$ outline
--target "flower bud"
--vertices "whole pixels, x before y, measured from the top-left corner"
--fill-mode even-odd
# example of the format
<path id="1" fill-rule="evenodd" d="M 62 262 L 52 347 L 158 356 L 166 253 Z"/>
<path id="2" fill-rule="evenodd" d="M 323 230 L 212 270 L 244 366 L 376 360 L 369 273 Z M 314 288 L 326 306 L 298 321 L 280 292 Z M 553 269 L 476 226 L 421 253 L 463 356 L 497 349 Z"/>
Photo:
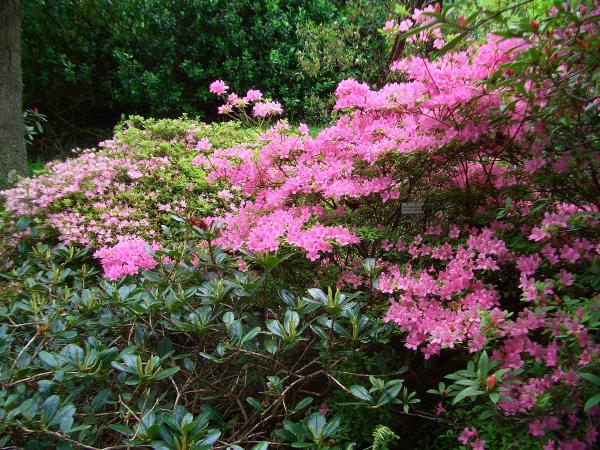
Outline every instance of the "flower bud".
<path id="1" fill-rule="evenodd" d="M 486 390 L 489 392 L 493 390 L 497 382 L 497 378 L 495 374 L 491 374 L 493 375 L 488 376 L 486 382 Z"/>

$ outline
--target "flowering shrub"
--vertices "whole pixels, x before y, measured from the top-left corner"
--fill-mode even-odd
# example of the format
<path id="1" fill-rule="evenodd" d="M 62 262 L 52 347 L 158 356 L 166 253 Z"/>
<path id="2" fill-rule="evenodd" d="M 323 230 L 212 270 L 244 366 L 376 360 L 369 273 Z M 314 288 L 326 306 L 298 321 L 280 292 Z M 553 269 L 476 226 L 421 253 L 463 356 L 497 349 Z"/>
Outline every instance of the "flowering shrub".
<path id="1" fill-rule="evenodd" d="M 585 427 L 598 415 L 598 397 L 586 397 L 597 388 L 587 384 L 600 353 L 596 339 L 598 306 L 597 281 L 586 281 L 598 262 L 598 185 L 593 181 L 600 162 L 579 132 L 596 136 L 589 124 L 597 122 L 597 58 L 588 58 L 587 49 L 598 44 L 597 4 L 573 12 L 567 4 L 553 9 L 544 30 L 535 21 L 509 36 L 488 35 L 484 43 L 434 58 L 418 55 L 401 59 L 391 64 L 402 80 L 375 90 L 351 78 L 339 83 L 336 108 L 345 114 L 314 138 L 281 122 L 261 137 L 266 144 L 257 152 L 244 146 L 207 153 L 195 161 L 208 172 L 209 179 L 228 183 L 246 199 L 218 218 L 225 226 L 217 242 L 225 248 L 272 252 L 288 245 L 304 250 L 309 259 L 324 261 L 329 252 L 342 270 L 339 284 L 368 285 L 392 297 L 386 319 L 405 331 L 407 348 L 421 348 L 427 358 L 465 344 L 471 353 L 492 347 L 492 360 L 501 370 L 487 392 L 493 392 L 492 401 L 505 415 L 552 414 L 552 426 L 530 425 L 534 436 L 552 435 L 546 446 L 592 446 L 595 433 Z M 439 7 L 430 6 L 400 24 L 386 23 L 387 32 L 406 32 L 410 41 L 445 49 L 442 28 L 467 28 L 466 18 L 460 16 L 455 24 Z M 402 217 L 402 203 L 410 200 L 422 201 L 436 217 L 424 234 L 439 237 L 450 220 L 462 219 L 442 242 L 426 245 L 420 233 L 406 247 L 408 220 Z M 376 263 L 378 276 L 368 279 L 356 257 L 380 257 Z M 366 227 L 379 230 L 380 248 L 360 238 Z M 483 441 L 474 433 L 460 437 L 463 444 L 480 449 Z M 476 385 L 468 385 L 460 398 L 480 395 Z M 564 126 L 566 113 L 580 119 Z M 454 189 L 456 200 L 441 206 Z M 563 401 L 567 404 L 557 411 L 551 410 Z M 494 220 L 491 227 L 476 226 Z M 552 399 L 541 405 L 539 397 Z M 565 41 L 555 49 L 556 39 Z"/>
<path id="2" fill-rule="evenodd" d="M 141 146 L 136 137 L 149 131 L 130 125 L 100 150 L 49 168 L 50 172 L 6 192 L 8 210 L 21 218 L 14 222 L 14 239 L 39 239 L 37 227 L 23 216 L 31 215 L 44 227 L 57 229 L 62 241 L 102 247 L 94 255 L 101 260 L 105 278 L 93 294 L 131 312 L 144 326 L 123 331 L 128 343 L 110 365 L 122 373 L 120 382 L 139 386 L 171 377 L 173 405 L 162 405 L 174 415 L 180 402 L 195 406 L 197 391 L 205 392 L 224 413 L 225 445 L 249 444 L 271 437 L 296 447 L 337 448 L 363 426 L 342 427 L 342 416 L 369 410 L 385 428 L 404 416 L 435 422 L 443 437 L 412 440 L 413 447 L 506 448 L 583 449 L 597 446 L 597 424 L 600 413 L 600 182 L 600 143 L 598 3 L 581 5 L 556 4 L 544 19 L 511 24 L 477 42 L 463 40 L 465 35 L 502 14 L 466 18 L 434 4 L 385 25 L 384 32 L 405 38 L 416 53 L 391 62 L 395 79 L 377 89 L 353 79 L 342 80 L 335 91 L 337 120 L 314 136 L 304 123 L 293 127 L 283 119 L 251 139 L 234 125 L 205 125 L 177 121 Z M 219 79 L 208 90 L 226 99 L 219 111 L 260 127 L 283 110 L 280 104 L 252 89 L 240 97 Z M 133 444 L 152 443 L 154 419 L 115 428 Z M 120 420 L 135 407 L 138 418 L 157 400 L 136 390 Z M 39 322 L 38 292 L 27 290 L 35 317 L 14 317 L 9 326 Z M 133 219 L 135 203 L 115 203 L 111 198 L 126 199 L 142 191 L 147 217 Z M 84 219 L 91 206 L 77 196 L 92 197 L 91 211 L 112 211 L 92 225 Z M 441 398 L 423 401 L 408 389 L 409 380 Z M 33 270 L 27 261 L 6 276 L 15 282 Z M 178 228 L 165 239 L 152 226 L 163 221 Z M 30 336 L 25 333 L 12 354 L 29 354 Z M 328 284 L 359 291 L 352 295 L 318 289 Z M 181 369 L 188 378 L 201 369 L 202 374 L 179 385 L 174 377 Z M 160 357 L 149 354 L 147 345 L 156 341 L 159 332 Z M 320 398 L 305 418 L 289 418 Z M 81 310 L 86 311 L 94 296 L 81 293 Z M 130 348 L 133 335 L 142 352 L 134 357 Z M 190 194 L 200 187 L 205 196 L 199 201 Z M 393 429 L 377 442 L 396 439 Z M 236 139 L 217 138 L 232 131 Z M 40 369 L 29 377 L 47 376 Z M 407 380 L 394 378 L 405 371 Z M 171 334 L 175 340 L 161 344 Z"/>
<path id="3" fill-rule="evenodd" d="M 0 287 L 3 293 L 0 309 L 0 444 L 37 448 L 59 448 L 65 444 L 98 448 L 122 447 L 164 449 L 208 449 L 220 446 L 261 450 L 274 443 L 303 444 L 304 448 L 349 449 L 357 437 L 344 436 L 341 419 L 330 399 L 330 383 L 348 383 L 357 378 L 344 373 L 349 368 L 363 371 L 363 350 L 381 354 L 392 330 L 376 318 L 359 295 L 313 289 L 295 294 L 279 288 L 272 274 L 289 258 L 281 256 L 249 258 L 243 273 L 237 270 L 236 258 L 211 245 L 216 229 L 182 222 L 170 229 L 164 239 L 174 245 L 151 249 L 142 239 L 122 241 L 111 248 L 96 251 L 108 280 L 97 281 L 97 271 L 90 266 L 89 251 L 60 243 L 55 249 L 39 243 L 29 249 L 27 256 L 16 261 L 14 270 L 1 272 Z M 377 390 L 383 406 L 403 402 L 402 380 L 396 378 Z M 347 348 L 356 348 L 356 357 L 348 356 Z M 418 400 L 405 388 L 410 403 Z M 372 425 L 365 431 L 368 440 Z"/>
<path id="4" fill-rule="evenodd" d="M 56 235 L 59 241 L 95 248 L 114 244 L 124 238 L 142 238 L 152 241 L 160 238 L 161 225 L 171 224 L 170 214 L 189 215 L 202 215 L 227 201 L 216 194 L 220 190 L 207 183 L 204 173 L 190 164 L 200 151 L 213 145 L 220 146 L 252 140 L 255 134 L 234 124 L 208 125 L 186 119 L 174 120 L 146 120 L 132 116 L 114 138 L 100 143 L 99 148 L 80 151 L 76 156 L 63 162 L 48 163 L 40 176 L 21 180 L 17 186 L 1 193 L 6 198 L 5 207 L 15 222 L 20 217 L 32 217 L 51 235 Z"/>
<path id="5" fill-rule="evenodd" d="M 246 111 L 247 108 L 252 107 L 252 116 L 259 121 L 257 124 L 260 127 L 264 118 L 284 113 L 282 105 L 278 102 L 263 98 L 262 92 L 254 89 L 249 89 L 245 96 L 241 97 L 234 92 L 228 93 L 226 103 L 222 105 L 218 108 L 218 113 L 234 117 L 238 116 L 251 124 L 252 122 Z M 228 91 L 229 87 L 221 80 L 217 80 L 209 85 L 209 92 L 217 95 L 222 96 Z"/>

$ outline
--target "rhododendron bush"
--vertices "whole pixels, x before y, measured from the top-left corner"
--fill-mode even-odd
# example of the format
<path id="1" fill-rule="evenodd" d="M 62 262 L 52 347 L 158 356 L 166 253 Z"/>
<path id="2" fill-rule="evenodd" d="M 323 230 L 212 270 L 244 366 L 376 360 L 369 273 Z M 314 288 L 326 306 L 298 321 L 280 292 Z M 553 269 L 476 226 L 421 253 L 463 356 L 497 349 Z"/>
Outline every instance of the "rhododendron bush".
<path id="1" fill-rule="evenodd" d="M 466 36 L 502 16 L 502 10 L 457 17 L 453 9 L 432 5 L 387 22 L 381 31 L 406 43 L 407 55 L 391 62 L 391 78 L 377 89 L 352 78 L 339 82 L 332 125 L 318 131 L 279 119 L 284 106 L 251 88 L 243 95 L 231 92 L 226 80 L 214 80 L 208 91 L 224 99 L 218 111 L 251 127 L 175 122 L 174 129 L 157 137 L 131 124 L 100 149 L 49 167 L 48 172 L 4 192 L 11 217 L 7 241 L 32 240 L 28 217 L 46 236 L 91 248 L 105 279 L 96 294 L 120 307 L 139 294 L 139 302 L 127 309 L 152 333 L 173 332 L 157 360 L 136 360 L 131 349 L 145 330 L 127 329 L 127 346 L 111 364 L 130 385 L 172 378 L 174 401 L 164 408 L 176 412 L 179 402 L 195 409 L 199 391 L 219 410 L 233 424 L 222 447 L 255 444 L 259 438 L 306 448 L 341 448 L 342 441 L 365 443 L 361 421 L 379 421 L 387 427 L 375 430 L 373 448 L 406 433 L 412 420 L 429 423 L 440 436 L 419 436 L 405 444 L 414 448 L 507 448 L 584 449 L 597 447 L 600 415 L 600 79 L 599 5 L 595 2 L 555 4 L 543 20 L 511 24 L 476 41 Z M 155 418 L 116 429 L 136 444 L 152 442 Z M 320 401 L 306 418 L 290 418 L 316 398 Z M 181 359 L 189 380 L 180 385 L 174 377 Z M 151 372 L 177 352 L 166 375 Z M 127 138 L 141 134 L 150 139 L 142 145 Z M 13 279 L 30 270 L 28 265 L 12 272 Z M 169 418 L 160 430 L 178 429 Z M 341 416 L 356 422 L 340 428 Z M 354 408 L 375 415 L 359 418 Z M 77 301 L 93 303 L 88 292 Z M 47 262 L 41 249 L 32 252 Z M 147 404 L 130 406 L 146 412 Z M 405 380 L 392 377 L 406 370 Z"/>
<path id="2" fill-rule="evenodd" d="M 426 358 L 463 345 L 470 353 L 492 348 L 491 359 L 500 368 L 502 378 L 486 389 L 502 415 L 547 414 L 553 425 L 530 424 L 532 436 L 548 436 L 546 447 L 585 448 L 596 442 L 592 424 L 598 414 L 598 399 L 582 388 L 597 368 L 600 349 L 596 337 L 599 311 L 597 282 L 588 278 L 598 270 L 598 210 L 600 195 L 598 145 L 597 56 L 588 54 L 590 46 L 597 50 L 598 10 L 596 4 L 573 11 L 567 4 L 553 9 L 545 30 L 533 21 L 519 37 L 488 35 L 484 43 L 435 57 L 414 55 L 391 64 L 400 79 L 375 90 L 351 78 L 338 84 L 336 109 L 343 113 L 334 125 L 312 137 L 302 128 L 294 132 L 282 121 L 262 136 L 265 145 L 258 151 L 241 146 L 209 152 L 194 162 L 207 170 L 209 179 L 227 182 L 246 199 L 219 219 L 225 226 L 217 242 L 228 250 L 243 248 L 259 252 L 276 251 L 288 245 L 303 250 L 310 260 L 333 261 L 342 271 L 338 285 L 369 286 L 389 296 L 391 304 L 385 318 L 406 333 L 406 348 L 421 349 Z M 450 20 L 431 6 L 399 25 L 398 33 L 420 24 L 422 29 L 407 39 L 444 48 L 440 28 Z M 402 202 L 423 201 L 429 222 L 419 234 L 413 220 L 402 216 Z M 354 262 L 359 257 L 375 257 L 379 275 L 375 280 L 362 277 Z M 461 397 L 475 397 L 483 393 L 474 385 L 459 383 Z M 360 227 L 374 227 L 384 239 L 363 239 Z M 446 201 L 451 190 L 459 191 L 452 202 Z M 564 17 L 575 18 L 577 25 L 565 24 Z M 571 124 L 565 115 L 578 117 Z M 396 28 L 386 23 L 387 32 Z"/>

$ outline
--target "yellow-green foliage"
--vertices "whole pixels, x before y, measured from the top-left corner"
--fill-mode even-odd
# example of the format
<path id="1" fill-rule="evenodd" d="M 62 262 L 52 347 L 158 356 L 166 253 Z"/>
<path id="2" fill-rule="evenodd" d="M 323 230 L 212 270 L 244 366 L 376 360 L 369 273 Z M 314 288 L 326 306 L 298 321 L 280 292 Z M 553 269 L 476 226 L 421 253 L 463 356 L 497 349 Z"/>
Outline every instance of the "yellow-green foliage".
<path id="1" fill-rule="evenodd" d="M 131 116 L 117 127 L 113 139 L 99 144 L 98 150 L 86 151 L 64 163 L 51 163 L 35 178 L 21 180 L 13 190 L 5 191 L 4 196 L 13 200 L 8 212 L 13 222 L 26 215 L 31 216 L 45 230 L 48 237 L 95 247 L 115 243 L 119 236 L 136 235 L 151 240 L 160 240 L 162 226 L 173 224 L 172 214 L 188 217 L 201 217 L 215 214 L 225 201 L 216 194 L 223 188 L 217 183 L 209 183 L 203 170 L 192 163 L 197 154 L 196 141 L 208 138 L 213 148 L 225 148 L 246 142 L 256 141 L 259 135 L 257 131 L 233 122 L 207 124 L 185 117 L 174 119 L 156 119 Z M 49 203 L 33 210 L 27 206 L 41 197 L 52 197 Z M 107 178 L 113 181 L 107 184 L 101 180 Z M 110 230 L 109 235 L 103 235 L 104 230 Z"/>

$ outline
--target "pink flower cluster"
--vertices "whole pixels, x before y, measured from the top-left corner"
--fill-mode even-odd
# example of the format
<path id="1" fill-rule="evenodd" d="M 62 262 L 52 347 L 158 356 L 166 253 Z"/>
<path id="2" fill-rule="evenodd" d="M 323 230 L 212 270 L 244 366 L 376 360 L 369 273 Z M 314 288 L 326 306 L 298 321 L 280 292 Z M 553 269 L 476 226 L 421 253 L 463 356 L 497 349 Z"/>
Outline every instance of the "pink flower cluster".
<path id="1" fill-rule="evenodd" d="M 277 102 L 269 101 L 271 102 L 262 102 L 254 104 L 252 111 L 253 115 L 257 117 L 263 118 L 269 116 L 283 114 L 283 108 L 281 104 Z"/>
<path id="2" fill-rule="evenodd" d="M 230 93 L 227 97 L 226 102 L 218 108 L 218 114 L 224 114 L 231 115 L 245 121 L 249 118 L 246 113 L 246 108 L 252 105 L 252 114 L 255 118 L 262 119 L 273 116 L 283 114 L 283 106 L 278 102 L 263 98 L 262 92 L 254 89 L 249 89 L 245 96 L 241 97 L 234 92 Z M 210 92 L 220 96 L 224 95 L 228 91 L 229 87 L 220 79 L 211 83 L 209 87 Z"/>
<path id="3" fill-rule="evenodd" d="M 526 138 L 522 127 L 515 128 L 511 123 L 523 117 L 522 107 L 510 112 L 510 121 L 495 123 L 490 120 L 489 112 L 501 104 L 500 93 L 487 93 L 480 82 L 508 62 L 524 43 L 515 39 L 506 41 L 492 37 L 479 49 L 450 54 L 433 62 L 415 56 L 394 63 L 394 70 L 403 71 L 408 82 L 387 84 L 378 91 L 352 79 L 342 81 L 336 89 L 336 108 L 347 112 L 336 123 L 313 138 L 304 129 L 297 133 L 282 121 L 262 136 L 262 146 L 244 145 L 202 154 L 193 162 L 207 170 L 210 180 L 226 183 L 248 200 L 220 218 L 225 225 L 221 242 L 226 248 L 251 247 L 258 250 L 275 250 L 284 242 L 306 249 L 312 260 L 331 247 L 323 243 L 333 240 L 342 245 L 355 244 L 358 240 L 354 232 L 343 223 L 349 211 L 347 206 L 350 199 L 379 201 L 393 206 L 398 204 L 405 188 L 403 168 L 394 163 L 394 155 L 408 155 L 418 152 L 433 155 L 433 166 L 426 168 L 432 178 L 438 176 L 456 180 L 461 188 L 477 181 L 490 184 L 503 171 L 500 167 L 501 148 L 487 137 L 502 133 L 517 140 Z M 491 148 L 485 151 L 476 149 L 473 159 L 494 157 L 486 164 L 469 163 L 469 171 L 437 154 L 438 150 L 453 143 L 472 144 L 474 149 Z M 221 108 L 230 111 L 243 106 L 258 96 L 250 91 L 243 99 L 232 93 Z M 267 102 L 253 104 L 258 117 L 276 107 Z M 307 233 L 310 229 L 312 234 L 309 239 L 299 238 L 298 232 Z M 315 245 L 308 251 L 310 239 L 314 239 Z M 276 216 L 280 222 L 276 225 L 270 224 Z M 325 224 L 326 215 L 332 224 Z"/>
<path id="4" fill-rule="evenodd" d="M 485 441 L 477 438 L 477 429 L 473 427 L 469 428 L 465 428 L 460 435 L 458 439 L 459 442 L 464 445 L 468 445 L 472 450 L 485 450 Z"/>
<path id="5" fill-rule="evenodd" d="M 474 231 L 464 244 L 453 248 L 448 242 L 437 248 L 424 245 L 419 236 L 408 249 L 409 254 L 419 264 L 426 258 L 430 258 L 432 262 L 430 269 L 414 269 L 410 264 L 402 272 L 395 266 L 390 267 L 380 276 L 378 288 L 383 292 L 392 294 L 397 293 L 386 315 L 385 320 L 394 322 L 404 331 L 408 333 L 405 344 L 407 348 L 416 349 L 423 345 L 423 352 L 427 358 L 438 353 L 443 348 L 454 348 L 456 344 L 467 341 L 472 352 L 483 349 L 487 340 L 484 329 L 480 326 L 483 311 L 492 323 L 499 324 L 504 321 L 504 314 L 500 309 L 499 296 L 494 287 L 477 279 L 476 274 L 488 271 L 492 272 L 500 270 L 499 264 L 506 261 L 509 255 L 504 242 L 494 236 L 491 230 L 487 229 L 480 232 Z"/>
<path id="6" fill-rule="evenodd" d="M 122 239 L 116 245 L 99 249 L 93 255 L 100 259 L 104 272 L 104 276 L 109 280 L 116 280 L 128 275 L 136 275 L 141 269 L 152 269 L 156 267 L 157 262 L 147 249 L 158 250 L 158 245 L 150 246 L 146 241 L 140 238 Z"/>
<path id="7" fill-rule="evenodd" d="M 492 339 L 495 343 L 491 356 L 503 368 L 509 369 L 510 382 L 502 383 L 503 397 L 497 404 L 506 416 L 530 414 L 534 411 L 540 398 L 562 388 L 575 389 L 580 381 L 578 372 L 588 370 L 600 361 L 600 346 L 589 330 L 587 322 L 600 303 L 599 296 L 586 308 L 562 309 L 559 293 L 563 295 L 573 288 L 577 291 L 574 273 L 582 263 L 588 266 L 600 257 L 600 245 L 576 234 L 563 232 L 559 238 L 547 239 L 541 251 L 524 255 L 515 254 L 491 229 L 465 230 L 468 236 L 463 244 L 456 227 L 450 227 L 449 238 L 428 246 L 420 235 L 407 247 L 402 246 L 412 261 L 401 268 L 387 263 L 377 284 L 380 291 L 393 295 L 385 320 L 396 323 L 406 335 L 406 348 L 421 349 L 427 359 L 445 349 L 466 344 L 471 352 L 480 350 Z M 562 412 L 559 416 L 530 422 L 529 431 L 534 436 L 545 436 L 548 431 L 564 431 L 565 438 L 557 448 L 591 448 L 596 437 L 585 442 L 570 437 L 569 430 L 582 422 L 577 410 L 580 404 L 574 405 L 572 411 Z M 546 212 L 541 221 L 558 221 L 565 229 L 572 218 L 564 211 L 581 212 L 582 208 L 559 203 L 554 212 Z M 502 307 L 503 292 L 514 292 L 517 283 L 525 306 L 512 317 Z M 461 443 L 478 448 L 479 443 L 473 430 L 467 429 L 461 436 Z M 519 274 L 511 284 L 507 279 L 493 284 L 494 273 L 510 273 L 513 266 Z M 342 281 L 357 282 L 346 274 Z M 527 375 L 530 368 L 534 368 L 537 376 Z M 529 229 L 523 229 L 524 237 L 529 234 Z"/>
<path id="8" fill-rule="evenodd" d="M 58 238 L 61 242 L 77 244 L 92 248 L 113 245 L 123 238 L 140 237 L 150 240 L 159 239 L 161 222 L 170 214 L 185 215 L 188 209 L 199 203 L 222 203 L 211 193 L 189 194 L 199 189 L 192 174 L 182 169 L 182 162 L 191 160 L 199 153 L 209 151 L 221 131 L 222 124 L 214 127 L 180 119 L 149 124 L 159 129 L 166 126 L 170 129 L 165 136 L 133 124 L 121 131 L 112 139 L 100 142 L 98 149 L 78 150 L 73 157 L 61 162 L 52 162 L 46 165 L 42 174 L 20 180 L 14 188 L 0 192 L 6 200 L 4 209 L 11 214 L 13 224 L 22 216 L 33 217 L 47 235 Z M 172 129 L 177 129 L 178 135 L 172 136 Z M 12 239 L 17 239 L 20 234 L 15 232 Z"/>

